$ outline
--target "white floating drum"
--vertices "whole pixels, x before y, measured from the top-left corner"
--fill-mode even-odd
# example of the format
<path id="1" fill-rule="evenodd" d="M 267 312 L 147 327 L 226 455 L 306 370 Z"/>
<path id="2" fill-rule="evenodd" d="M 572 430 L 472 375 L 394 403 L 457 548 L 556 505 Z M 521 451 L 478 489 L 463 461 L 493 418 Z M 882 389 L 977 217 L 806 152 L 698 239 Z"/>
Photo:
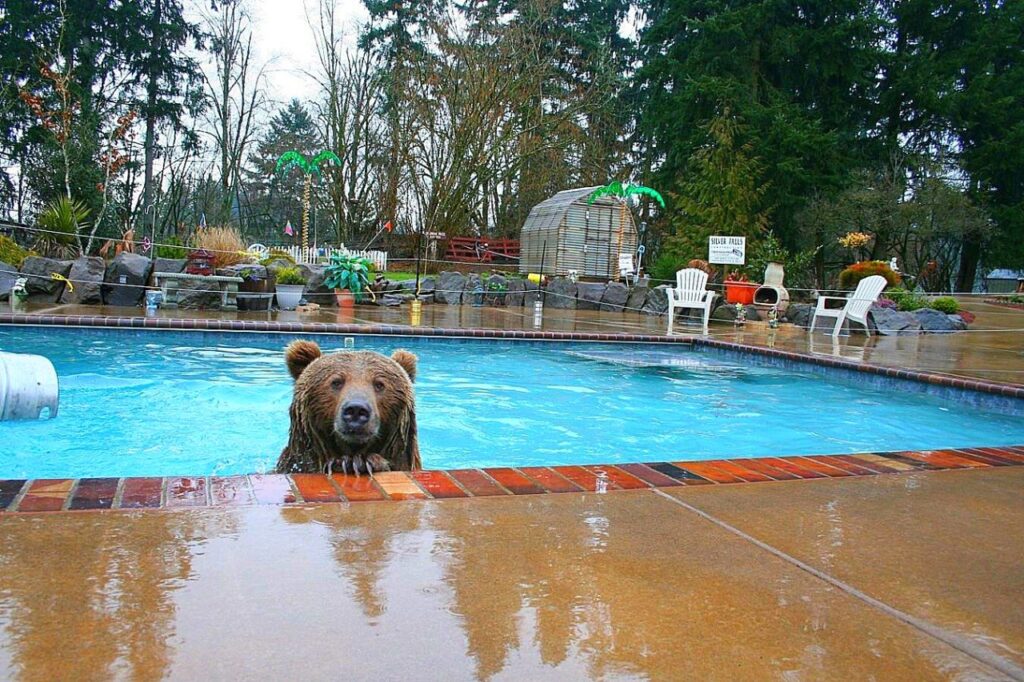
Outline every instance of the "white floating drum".
<path id="1" fill-rule="evenodd" d="M 0 421 L 27 419 L 38 419 L 45 412 L 50 419 L 57 416 L 59 397 L 59 387 L 57 374 L 51 362 L 46 358 L 38 355 L 18 354 L 0 352 Z"/>

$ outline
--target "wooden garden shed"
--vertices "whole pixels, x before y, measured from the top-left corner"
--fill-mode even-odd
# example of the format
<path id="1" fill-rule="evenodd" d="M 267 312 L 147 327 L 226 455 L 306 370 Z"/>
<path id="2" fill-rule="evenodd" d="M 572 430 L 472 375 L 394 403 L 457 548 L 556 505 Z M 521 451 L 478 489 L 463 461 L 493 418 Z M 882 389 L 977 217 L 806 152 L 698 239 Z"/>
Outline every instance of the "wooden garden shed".
<path id="1" fill-rule="evenodd" d="M 637 231 L 631 210 L 619 199 L 612 196 L 602 196 L 589 205 L 586 200 L 598 187 L 588 187 L 563 191 L 533 207 L 522 229 L 520 273 L 539 273 L 551 276 L 565 276 L 573 269 L 581 277 L 616 280 L 619 276 L 619 254 L 635 254 L 638 241 Z M 540 267 L 543 255 L 543 273 Z"/>

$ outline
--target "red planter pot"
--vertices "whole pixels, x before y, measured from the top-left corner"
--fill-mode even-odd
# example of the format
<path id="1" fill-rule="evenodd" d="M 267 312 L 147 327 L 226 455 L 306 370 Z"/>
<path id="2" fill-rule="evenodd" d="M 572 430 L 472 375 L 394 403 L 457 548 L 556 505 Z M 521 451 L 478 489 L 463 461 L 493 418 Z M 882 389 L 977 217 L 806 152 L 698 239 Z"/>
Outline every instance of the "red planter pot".
<path id="1" fill-rule="evenodd" d="M 726 301 L 731 304 L 738 303 L 748 305 L 753 303 L 756 289 L 761 285 L 757 283 L 745 282 L 729 282 L 725 282 Z"/>
<path id="2" fill-rule="evenodd" d="M 338 308 L 353 308 L 355 304 L 355 296 L 349 289 L 343 289 L 339 290 L 337 289 L 334 291 Z"/>

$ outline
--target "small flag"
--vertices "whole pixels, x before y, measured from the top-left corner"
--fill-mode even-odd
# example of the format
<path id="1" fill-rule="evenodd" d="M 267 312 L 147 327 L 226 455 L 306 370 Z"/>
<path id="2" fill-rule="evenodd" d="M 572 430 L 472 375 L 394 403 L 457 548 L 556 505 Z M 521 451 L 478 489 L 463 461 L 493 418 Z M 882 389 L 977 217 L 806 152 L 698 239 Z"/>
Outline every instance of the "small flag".
<path id="1" fill-rule="evenodd" d="M 204 211 L 201 215 L 199 226 L 200 228 L 205 229 L 207 226 L 207 220 Z"/>
<path id="2" fill-rule="evenodd" d="M 393 227 L 392 220 L 391 222 L 390 220 L 385 223 L 384 228 L 388 233 L 392 232 Z"/>
<path id="3" fill-rule="evenodd" d="M 284 233 L 289 236 L 294 236 L 294 230 L 289 220 L 286 225 L 284 229 Z"/>
<path id="4" fill-rule="evenodd" d="M 144 252 L 149 252 L 152 246 L 152 242 L 149 236 L 146 236 L 143 241 L 142 246 Z"/>

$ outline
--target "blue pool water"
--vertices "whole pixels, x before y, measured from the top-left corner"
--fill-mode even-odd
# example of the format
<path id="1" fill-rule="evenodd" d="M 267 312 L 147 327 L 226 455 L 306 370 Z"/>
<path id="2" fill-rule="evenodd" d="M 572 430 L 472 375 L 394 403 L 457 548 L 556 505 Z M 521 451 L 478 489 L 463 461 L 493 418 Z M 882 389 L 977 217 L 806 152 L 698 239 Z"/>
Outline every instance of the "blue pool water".
<path id="1" fill-rule="evenodd" d="M 428 468 L 653 461 L 790 454 L 820 454 L 1024 443 L 1024 421 L 1019 413 L 999 412 L 901 389 L 896 385 L 869 387 L 862 375 L 821 376 L 820 371 L 751 366 L 744 356 L 666 346 L 522 343 L 355 337 L 356 348 L 386 352 L 407 346 L 421 357 L 416 387 L 422 458 Z M 271 470 L 287 437 L 291 381 L 283 363 L 282 347 L 294 337 L 282 335 L 127 331 L 0 327 L 0 350 L 40 353 L 54 361 L 62 384 L 59 416 L 49 421 L 0 423 L 0 478 L 231 474 Z M 344 338 L 328 335 L 317 339 L 327 349 L 342 349 Z"/>

